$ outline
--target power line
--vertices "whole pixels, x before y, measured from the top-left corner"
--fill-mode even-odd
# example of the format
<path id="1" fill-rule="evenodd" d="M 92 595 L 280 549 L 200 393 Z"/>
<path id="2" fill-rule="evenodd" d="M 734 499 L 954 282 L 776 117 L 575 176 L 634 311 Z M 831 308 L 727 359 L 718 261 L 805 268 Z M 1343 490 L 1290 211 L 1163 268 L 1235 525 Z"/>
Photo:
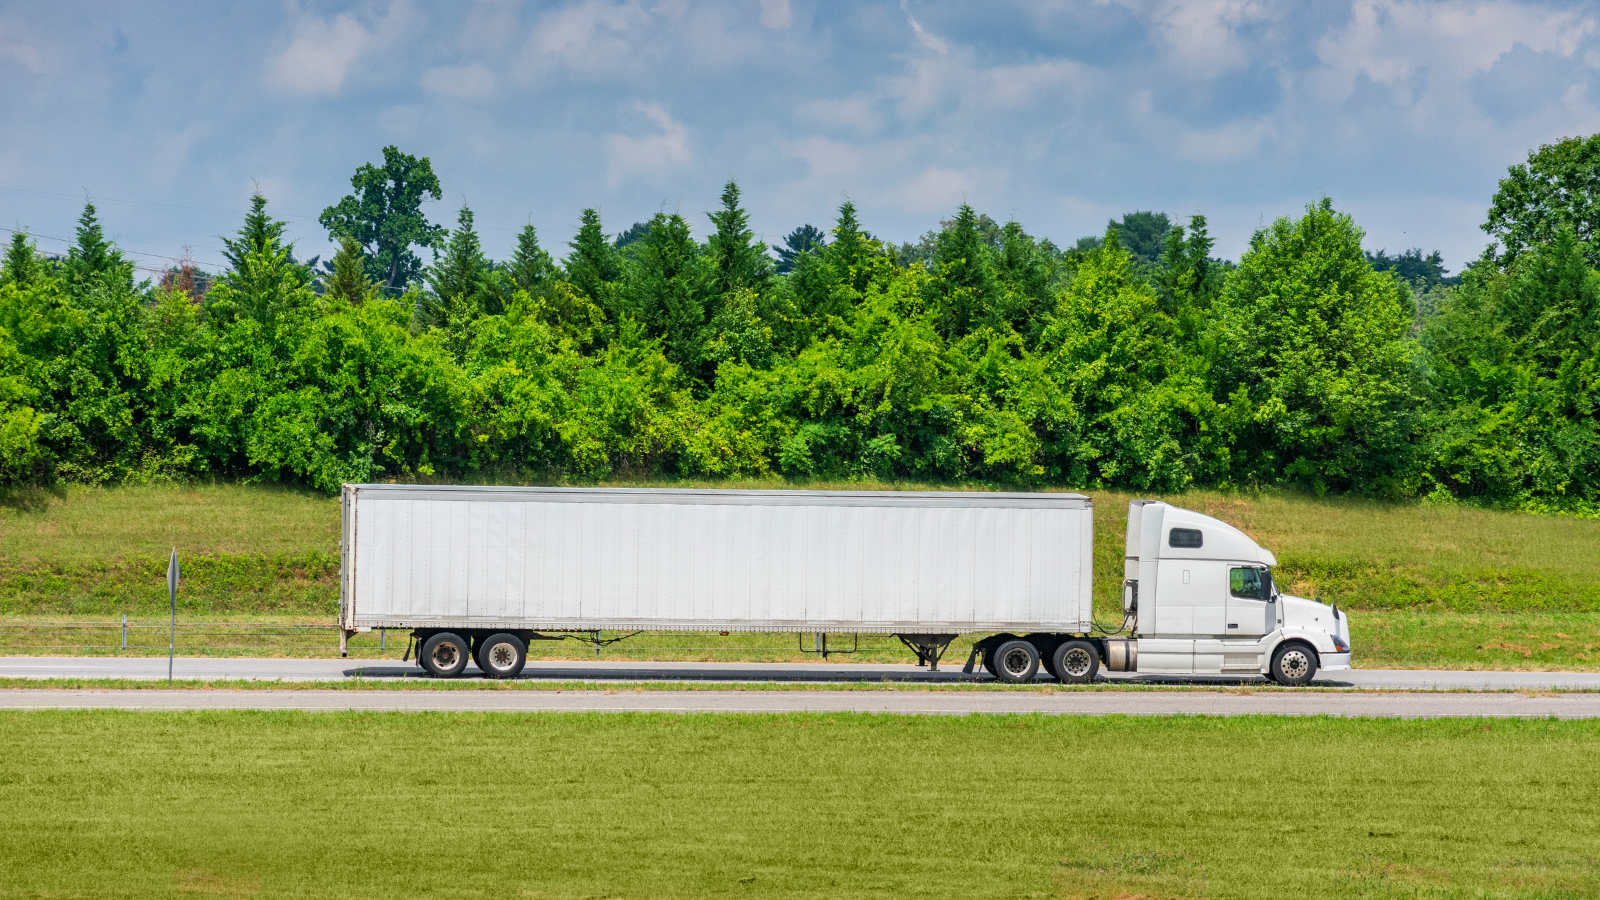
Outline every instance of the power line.
<path id="1" fill-rule="evenodd" d="M 168 260 L 197 267 L 202 266 L 211 266 L 221 270 L 227 269 L 225 265 L 214 263 L 202 263 L 197 260 L 129 250 L 118 247 L 117 252 Z M 55 241 L 67 244 L 75 244 L 73 240 L 32 233 L 27 231 L 0 227 L 0 230 L 14 234 L 22 234 L 35 238 Z"/>
<path id="2" fill-rule="evenodd" d="M 237 214 L 249 214 L 247 210 L 198 207 L 143 201 L 126 200 L 122 199 L 86 196 L 87 202 L 106 202 L 194 211 L 219 212 Z M 39 195 L 75 198 L 79 195 L 65 193 L 8 187 L 0 187 L 0 191 L 20 192 Z M 287 218 L 315 219 L 315 216 L 273 213 Z"/>

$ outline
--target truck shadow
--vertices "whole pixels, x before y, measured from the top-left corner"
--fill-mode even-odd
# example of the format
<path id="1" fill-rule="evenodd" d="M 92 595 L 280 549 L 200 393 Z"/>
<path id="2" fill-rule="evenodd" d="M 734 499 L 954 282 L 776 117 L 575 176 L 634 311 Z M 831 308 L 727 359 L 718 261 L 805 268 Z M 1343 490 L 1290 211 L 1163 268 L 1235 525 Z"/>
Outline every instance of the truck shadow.
<path id="1" fill-rule="evenodd" d="M 556 663 L 530 664 L 515 680 L 519 682 L 597 682 L 622 684 L 640 682 L 845 684 L 995 684 L 997 680 L 986 674 L 965 675 L 959 670 L 932 672 L 920 667 L 809 664 L 801 665 L 767 664 L 727 664 L 701 665 L 690 663 L 659 665 L 632 662 L 624 664 Z M 1119 685 L 1217 687 L 1261 687 L 1273 684 L 1262 676 L 1117 675 L 1096 677 L 1095 686 Z M 346 677 L 394 679 L 430 678 L 419 666 L 387 664 L 356 667 L 344 671 Z M 1320 687 L 1353 687 L 1351 683 L 1319 678 L 1312 685 Z M 473 664 L 459 677 L 472 680 L 487 677 Z M 1043 672 L 1032 684 L 1045 686 L 1056 682 Z"/>

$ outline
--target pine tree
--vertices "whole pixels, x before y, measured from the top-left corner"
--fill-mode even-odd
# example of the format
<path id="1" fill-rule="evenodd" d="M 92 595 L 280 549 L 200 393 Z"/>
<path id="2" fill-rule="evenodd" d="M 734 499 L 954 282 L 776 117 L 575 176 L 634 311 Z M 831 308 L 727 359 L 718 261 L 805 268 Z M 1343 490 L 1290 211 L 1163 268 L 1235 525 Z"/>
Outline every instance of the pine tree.
<path id="1" fill-rule="evenodd" d="M 311 280 L 309 267 L 293 260 L 292 246 L 281 243 L 286 223 L 273 219 L 266 211 L 266 199 L 258 193 L 252 199 L 252 207 L 236 238 L 223 238 L 224 254 L 230 263 L 230 269 L 217 278 L 207 296 L 207 308 L 212 316 L 225 321 L 244 316 L 265 323 L 273 322 L 281 312 L 304 305 L 315 297 L 307 290 Z"/>
<path id="2" fill-rule="evenodd" d="M 36 246 L 22 230 L 14 233 L 7 250 L 3 265 L 0 269 L 0 284 L 14 284 L 20 287 L 27 287 L 36 284 L 45 274 L 45 266 L 37 253 Z"/>
<path id="3" fill-rule="evenodd" d="M 326 279 L 324 296 L 331 299 L 337 298 L 353 305 L 357 305 L 375 298 L 378 293 L 378 287 L 367 275 L 364 257 L 359 243 L 349 236 L 340 239 L 340 248 L 332 259 L 330 276 Z"/>
<path id="4" fill-rule="evenodd" d="M 940 234 L 937 245 L 938 276 L 936 280 L 940 326 L 947 339 L 960 338 L 983 324 L 993 324 L 998 303 L 998 289 L 988 248 L 978 229 L 978 218 L 971 206 L 963 203 L 951 226 Z"/>
<path id="5" fill-rule="evenodd" d="M 248 214 L 237 238 L 221 238 L 224 247 L 223 254 L 232 269 L 239 270 L 244 264 L 245 257 L 251 253 L 267 252 L 281 248 L 289 251 L 292 259 L 293 244 L 283 244 L 283 236 L 287 223 L 272 218 L 266 211 L 267 199 L 258 191 L 251 197 L 251 210 Z"/>
<path id="6" fill-rule="evenodd" d="M 651 336 L 661 338 L 667 358 L 688 369 L 699 357 L 699 330 L 706 317 L 706 299 L 712 287 L 707 264 L 691 234 L 688 223 L 680 214 L 657 213 L 651 220 L 649 233 L 638 245 L 636 256 L 630 270 L 626 293 L 627 302 Z"/>
<path id="7" fill-rule="evenodd" d="M 847 200 L 841 205 L 838 219 L 833 230 L 834 240 L 827 246 L 824 256 L 837 282 L 847 284 L 856 291 L 864 291 L 870 276 L 866 263 L 871 251 L 870 236 L 861 230 L 853 202 Z"/>
<path id="8" fill-rule="evenodd" d="M 772 275 L 772 264 L 765 244 L 756 240 L 748 224 L 749 214 L 740 207 L 740 191 L 736 183 L 730 178 L 721 196 L 722 210 L 707 214 L 717 230 L 709 238 L 707 246 L 713 270 L 713 288 L 718 295 L 726 295 L 742 288 L 748 288 L 759 293 L 765 289 Z"/>
<path id="9" fill-rule="evenodd" d="M 133 288 L 133 263 L 124 259 L 115 246 L 105 238 L 93 203 L 86 203 L 77 228 L 77 242 L 70 250 L 62 270 L 69 293 L 80 301 L 91 287 L 103 279 L 109 279 L 119 287 L 129 290 Z"/>
<path id="10" fill-rule="evenodd" d="M 776 274 L 785 275 L 793 271 L 798 263 L 799 254 L 821 250 L 826 244 L 826 233 L 813 225 L 807 224 L 797 228 L 786 237 L 782 246 L 776 248 L 779 259 L 776 269 Z"/>
<path id="11" fill-rule="evenodd" d="M 550 254 L 540 247 L 535 227 L 529 224 L 522 229 L 517 238 L 517 244 L 512 259 L 503 270 L 509 280 L 511 290 L 522 290 L 534 294 L 552 277 L 556 268 Z"/>
<path id="12" fill-rule="evenodd" d="M 476 310 L 478 315 L 494 311 L 488 308 L 487 278 L 492 266 L 483 253 L 480 240 L 473 227 L 474 217 L 470 209 L 463 205 L 458 215 L 458 226 L 450 235 L 442 252 L 425 274 L 431 290 L 419 298 L 417 309 L 419 322 L 427 326 L 443 325 L 446 320 L 447 311 L 454 308 Z"/>
<path id="13" fill-rule="evenodd" d="M 566 280 L 585 294 L 614 320 L 617 313 L 613 287 L 622 277 L 620 258 L 605 234 L 598 211 L 592 208 L 582 211 L 580 230 L 569 245 L 573 251 L 565 260 Z"/>

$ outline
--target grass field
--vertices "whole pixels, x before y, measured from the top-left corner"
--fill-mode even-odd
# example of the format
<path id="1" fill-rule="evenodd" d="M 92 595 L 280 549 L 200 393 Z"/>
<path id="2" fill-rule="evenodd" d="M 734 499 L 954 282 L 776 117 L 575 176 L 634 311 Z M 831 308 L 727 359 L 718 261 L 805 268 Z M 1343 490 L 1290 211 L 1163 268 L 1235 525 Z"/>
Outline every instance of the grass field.
<path id="1" fill-rule="evenodd" d="M 1241 495 L 1195 492 L 1169 499 L 1238 525 L 1278 555 L 1278 580 L 1291 592 L 1339 603 L 1350 612 L 1358 665 L 1367 667 L 1600 668 L 1600 521 L 1490 511 L 1457 505 L 1395 504 L 1270 493 Z M 166 618 L 165 571 L 169 549 L 178 548 L 185 572 L 179 615 L 189 621 L 331 622 L 337 610 L 338 508 L 336 499 L 305 492 L 254 485 L 15 491 L 0 495 L 0 627 L 51 621 L 115 621 L 123 615 L 151 624 Z M 649 635 L 606 652 L 635 658 L 780 660 L 802 658 L 791 635 Z M 1095 493 L 1097 616 L 1107 624 L 1119 623 L 1119 572 L 1128 495 L 1100 490 Z M 73 651 L 67 646 L 83 634 L 1 627 L 0 652 L 120 652 L 120 640 L 110 649 Z M 308 654 L 299 638 L 274 639 L 240 650 L 195 636 L 186 652 Z M 910 658 L 891 638 L 863 636 L 867 662 Z M 592 650 L 570 643 L 536 648 L 544 657 L 592 656 Z M 376 638 L 362 638 L 356 655 L 376 655 Z M 810 487 L 907 488 L 915 485 L 848 484 Z M 165 652 L 162 638 L 132 652 Z M 733 487 L 783 487 L 779 482 L 752 482 Z"/>
<path id="2" fill-rule="evenodd" d="M 13 826 L 0 831 L 0 897 L 695 897 L 1269 898 L 1584 898 L 1600 895 L 1600 772 L 1579 762 L 1600 753 L 1600 723 L 1540 721 L 1002 717 L 357 714 L 0 713 L 0 812 Z"/>

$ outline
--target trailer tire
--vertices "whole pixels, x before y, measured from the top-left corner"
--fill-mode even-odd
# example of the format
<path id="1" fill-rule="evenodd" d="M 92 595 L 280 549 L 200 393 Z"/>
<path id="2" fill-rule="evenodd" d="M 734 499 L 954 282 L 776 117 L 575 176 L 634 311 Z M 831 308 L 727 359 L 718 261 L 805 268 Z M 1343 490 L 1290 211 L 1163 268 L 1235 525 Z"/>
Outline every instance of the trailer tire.
<path id="1" fill-rule="evenodd" d="M 1091 683 L 1097 675 L 1100 663 L 1098 649 L 1088 641 L 1074 640 L 1063 643 L 1056 648 L 1052 655 L 1050 669 L 1061 683 Z"/>
<path id="2" fill-rule="evenodd" d="M 435 677 L 446 678 L 459 676 L 465 669 L 469 656 L 469 647 L 465 639 L 453 633 L 441 632 L 433 635 L 424 642 L 419 661 L 425 670 Z"/>
<path id="3" fill-rule="evenodd" d="M 499 679 L 514 679 L 524 668 L 526 661 L 526 645 L 517 637 L 508 633 L 497 633 L 479 641 L 475 657 L 479 668 L 489 677 Z"/>
<path id="4" fill-rule="evenodd" d="M 1019 639 L 1012 639 L 1001 644 L 995 654 L 994 670 L 997 679 L 1003 682 L 1017 684 L 1029 682 L 1035 677 L 1039 668 L 1039 653 L 1030 641 Z"/>
<path id="5" fill-rule="evenodd" d="M 1282 686 L 1291 687 L 1303 686 L 1311 682 L 1318 670 L 1318 658 L 1316 652 L 1309 646 L 1300 642 L 1291 642 L 1280 646 L 1273 654 L 1270 671 L 1273 680 Z"/>

